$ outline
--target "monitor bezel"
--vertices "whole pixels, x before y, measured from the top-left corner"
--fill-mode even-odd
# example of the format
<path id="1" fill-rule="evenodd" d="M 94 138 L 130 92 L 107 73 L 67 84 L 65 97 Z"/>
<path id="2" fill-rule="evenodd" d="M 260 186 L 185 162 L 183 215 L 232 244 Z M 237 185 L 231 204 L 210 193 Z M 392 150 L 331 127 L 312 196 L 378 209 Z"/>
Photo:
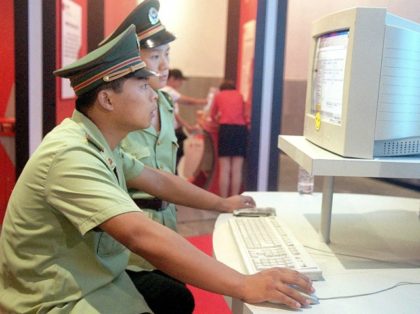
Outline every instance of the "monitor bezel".
<path id="1" fill-rule="evenodd" d="M 304 124 L 304 136 L 309 140 L 319 146 L 332 152 L 346 157 L 369 158 L 373 157 L 376 112 L 378 101 L 378 96 L 385 26 L 386 8 L 353 8 L 338 12 L 320 19 L 313 24 L 311 38 L 310 58 L 309 62 Z M 311 113 L 312 97 L 312 77 L 317 40 L 320 36 L 331 33 L 349 29 L 348 49 L 345 68 L 342 107 L 342 117 L 340 125 L 321 121 L 318 130 L 316 115 Z"/>

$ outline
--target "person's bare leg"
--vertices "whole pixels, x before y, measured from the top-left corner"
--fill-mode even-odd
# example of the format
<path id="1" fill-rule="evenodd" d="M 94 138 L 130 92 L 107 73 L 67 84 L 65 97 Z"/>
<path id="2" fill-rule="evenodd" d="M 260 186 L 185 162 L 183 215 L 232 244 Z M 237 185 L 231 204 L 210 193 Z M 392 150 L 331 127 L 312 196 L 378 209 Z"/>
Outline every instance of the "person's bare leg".
<path id="1" fill-rule="evenodd" d="M 242 186 L 242 175 L 243 167 L 244 157 L 238 156 L 234 156 L 236 157 L 232 157 L 231 186 L 231 195 L 234 195 L 239 194 Z"/>
<path id="2" fill-rule="evenodd" d="M 230 180 L 231 170 L 231 158 L 229 157 L 219 157 L 219 191 L 220 196 L 225 197 L 227 197 L 229 193 Z"/>

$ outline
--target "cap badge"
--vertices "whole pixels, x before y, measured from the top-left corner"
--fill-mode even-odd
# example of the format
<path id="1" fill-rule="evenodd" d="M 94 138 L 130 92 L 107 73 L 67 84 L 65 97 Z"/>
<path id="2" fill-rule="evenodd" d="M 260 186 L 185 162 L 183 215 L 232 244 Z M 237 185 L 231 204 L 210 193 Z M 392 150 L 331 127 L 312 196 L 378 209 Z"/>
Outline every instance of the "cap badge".
<path id="1" fill-rule="evenodd" d="M 158 11 L 155 7 L 151 7 L 149 10 L 148 17 L 151 24 L 154 25 L 159 22 L 159 18 Z"/>

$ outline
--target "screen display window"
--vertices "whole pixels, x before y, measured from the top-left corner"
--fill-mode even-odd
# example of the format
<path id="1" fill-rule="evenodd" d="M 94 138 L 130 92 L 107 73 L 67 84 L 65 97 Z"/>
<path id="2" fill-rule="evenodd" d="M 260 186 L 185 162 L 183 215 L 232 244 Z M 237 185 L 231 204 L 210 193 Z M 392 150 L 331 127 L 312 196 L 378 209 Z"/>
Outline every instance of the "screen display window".
<path id="1" fill-rule="evenodd" d="M 315 53 L 314 66 L 312 77 L 313 95 L 311 109 L 312 114 L 320 113 L 322 121 L 338 124 L 341 124 L 342 116 L 342 110 L 343 92 L 345 69 L 346 60 L 349 37 L 349 30 L 343 30 L 343 31 L 328 33 L 317 38 Z"/>

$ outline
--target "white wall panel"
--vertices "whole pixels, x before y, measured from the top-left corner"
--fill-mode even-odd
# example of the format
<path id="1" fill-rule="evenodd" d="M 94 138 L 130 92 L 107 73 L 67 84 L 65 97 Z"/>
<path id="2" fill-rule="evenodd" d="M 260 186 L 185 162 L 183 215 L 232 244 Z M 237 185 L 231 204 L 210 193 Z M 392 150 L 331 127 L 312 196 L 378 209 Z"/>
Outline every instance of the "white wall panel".
<path id="1" fill-rule="evenodd" d="M 42 84 L 43 80 L 42 61 L 42 0 L 33 0 L 28 2 L 28 20 L 29 56 L 29 89 L 28 93 L 29 97 L 29 153 L 32 154 L 41 142 L 42 138 L 42 100 Z"/>
<path id="2" fill-rule="evenodd" d="M 218 77 L 224 77 L 225 60 L 228 0 L 160 0 L 160 16 L 163 23 L 169 31 L 173 32 L 177 38 L 171 45 L 171 66 L 182 69 L 185 74 L 189 76 Z"/>
<path id="3" fill-rule="evenodd" d="M 389 12 L 420 23 L 420 4 L 419 0 L 342 0 L 324 0 L 320 1 L 306 0 L 288 0 L 288 12 L 287 33 L 285 59 L 285 80 L 306 80 L 307 76 L 308 56 L 310 41 L 310 37 L 311 25 L 313 21 L 333 12 L 357 6 L 374 7 L 385 7 Z"/>

